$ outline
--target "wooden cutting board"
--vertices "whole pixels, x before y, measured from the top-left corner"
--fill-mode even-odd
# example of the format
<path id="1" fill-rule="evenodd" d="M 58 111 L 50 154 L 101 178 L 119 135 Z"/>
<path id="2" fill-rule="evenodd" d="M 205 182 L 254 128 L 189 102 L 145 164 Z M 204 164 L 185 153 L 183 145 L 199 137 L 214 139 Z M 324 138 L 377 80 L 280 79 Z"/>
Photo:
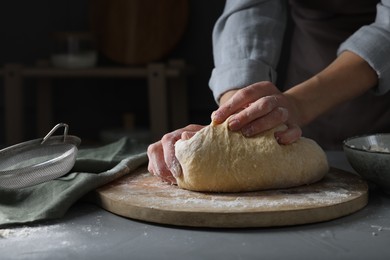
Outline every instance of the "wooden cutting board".
<path id="1" fill-rule="evenodd" d="M 157 178 L 149 174 L 146 168 L 142 167 L 135 172 L 119 179 L 98 189 L 92 193 L 92 200 L 103 208 L 118 215 L 133 219 L 163 224 L 198 227 L 216 227 L 223 228 L 284 226 L 320 222 L 338 218 L 352 213 L 364 207 L 368 200 L 368 186 L 366 182 L 356 175 L 338 169 L 332 168 L 326 176 L 318 183 L 287 189 L 240 193 L 206 193 L 194 192 L 181 189 L 176 186 L 163 183 Z"/>

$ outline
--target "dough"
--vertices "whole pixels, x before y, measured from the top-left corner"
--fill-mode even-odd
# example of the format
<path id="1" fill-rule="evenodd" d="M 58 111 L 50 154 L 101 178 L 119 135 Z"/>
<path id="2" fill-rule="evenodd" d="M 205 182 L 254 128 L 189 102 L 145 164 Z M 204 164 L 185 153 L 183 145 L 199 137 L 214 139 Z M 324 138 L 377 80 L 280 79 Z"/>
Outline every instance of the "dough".
<path id="1" fill-rule="evenodd" d="M 182 167 L 183 172 L 181 176 L 177 177 L 177 183 L 180 188 L 196 191 L 213 192 L 238 192 L 285 188 L 313 183 L 322 179 L 329 169 L 326 155 L 319 145 L 313 140 L 302 137 L 293 144 L 285 145 L 279 145 L 274 136 L 275 128 L 262 134 L 249 138 L 245 137 L 239 132 L 231 132 L 228 128 L 226 119 L 225 123 L 217 125 L 211 124 L 203 129 L 187 140 L 179 140 L 175 145 L 175 153 Z"/>

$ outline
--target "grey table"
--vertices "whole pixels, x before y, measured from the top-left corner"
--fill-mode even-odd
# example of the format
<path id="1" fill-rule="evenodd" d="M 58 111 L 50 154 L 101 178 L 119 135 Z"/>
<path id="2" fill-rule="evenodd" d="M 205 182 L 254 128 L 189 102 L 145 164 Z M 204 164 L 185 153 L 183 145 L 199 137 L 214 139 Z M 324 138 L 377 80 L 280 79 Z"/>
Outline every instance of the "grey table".
<path id="1" fill-rule="evenodd" d="M 370 185 L 370 193 L 369 204 L 363 209 L 354 214 L 328 222 L 289 227 L 269 228 L 234 229 L 208 229 L 167 226 L 130 220 L 112 214 L 90 204 L 80 202 L 73 206 L 63 219 L 47 222 L 32 226 L 27 226 L 16 229 L 3 230 L 0 240 L 0 259 L 174 259 L 313 259 L 390 259 L 390 196 Z M 342 152 L 328 152 L 328 157 L 332 166 L 347 170 L 352 171 Z"/>

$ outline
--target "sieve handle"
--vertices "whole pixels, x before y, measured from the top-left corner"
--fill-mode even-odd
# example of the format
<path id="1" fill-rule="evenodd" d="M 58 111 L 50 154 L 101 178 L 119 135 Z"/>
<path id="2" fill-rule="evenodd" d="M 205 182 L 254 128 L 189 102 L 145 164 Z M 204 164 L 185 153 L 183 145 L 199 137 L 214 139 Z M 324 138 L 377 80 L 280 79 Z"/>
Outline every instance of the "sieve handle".
<path id="1" fill-rule="evenodd" d="M 68 133 L 69 126 L 67 124 L 63 123 L 58 123 L 58 124 L 54 126 L 52 130 L 44 137 L 41 143 L 42 144 L 44 144 L 48 138 L 50 138 L 53 133 L 57 131 L 60 127 L 64 127 L 63 141 L 64 139 L 64 142 Z"/>

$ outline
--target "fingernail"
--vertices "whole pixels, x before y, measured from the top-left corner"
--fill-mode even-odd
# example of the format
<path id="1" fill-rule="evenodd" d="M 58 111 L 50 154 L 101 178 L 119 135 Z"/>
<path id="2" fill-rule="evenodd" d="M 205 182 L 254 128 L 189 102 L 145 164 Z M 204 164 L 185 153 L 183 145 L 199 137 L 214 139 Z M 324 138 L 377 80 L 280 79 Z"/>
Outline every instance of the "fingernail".
<path id="1" fill-rule="evenodd" d="M 218 113 L 215 111 L 213 111 L 211 115 L 211 120 L 216 123 L 219 123 L 220 121 L 220 117 L 219 113 Z"/>
<path id="2" fill-rule="evenodd" d="M 214 120 L 215 115 L 216 111 L 213 111 L 211 115 L 211 119 Z"/>
<path id="3" fill-rule="evenodd" d="M 188 132 L 183 132 L 181 135 L 181 139 L 183 140 L 187 140 L 190 139 L 190 136 Z"/>
<path id="4" fill-rule="evenodd" d="M 238 130 L 239 126 L 239 122 L 240 124 L 239 120 L 235 119 L 231 119 L 230 121 L 229 119 L 228 127 L 229 125 L 229 129 L 233 131 Z"/>

